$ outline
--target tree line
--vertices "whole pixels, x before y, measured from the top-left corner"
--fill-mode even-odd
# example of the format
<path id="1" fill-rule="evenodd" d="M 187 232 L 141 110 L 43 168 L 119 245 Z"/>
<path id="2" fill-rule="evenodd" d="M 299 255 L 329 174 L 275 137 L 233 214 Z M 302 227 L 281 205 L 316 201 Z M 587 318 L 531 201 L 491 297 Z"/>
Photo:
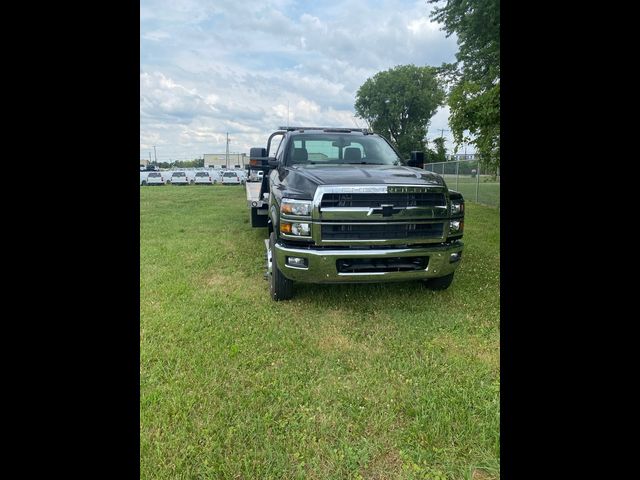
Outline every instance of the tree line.
<path id="1" fill-rule="evenodd" d="M 151 164 L 163 169 L 176 168 L 204 168 L 204 158 L 197 158 L 193 160 L 182 161 L 162 162 L 152 162 Z"/>

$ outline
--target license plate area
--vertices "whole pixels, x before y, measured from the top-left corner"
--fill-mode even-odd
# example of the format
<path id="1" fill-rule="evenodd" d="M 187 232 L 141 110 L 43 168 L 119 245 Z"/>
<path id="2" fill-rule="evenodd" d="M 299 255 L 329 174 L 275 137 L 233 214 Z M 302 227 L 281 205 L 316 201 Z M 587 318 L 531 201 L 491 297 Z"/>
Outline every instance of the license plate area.
<path id="1" fill-rule="evenodd" d="M 365 273 L 388 272 L 395 272 L 418 271 L 425 270 L 428 266 L 429 256 L 419 256 L 417 257 L 402 257 L 380 258 L 354 258 L 338 259 L 336 263 L 337 273 Z"/>

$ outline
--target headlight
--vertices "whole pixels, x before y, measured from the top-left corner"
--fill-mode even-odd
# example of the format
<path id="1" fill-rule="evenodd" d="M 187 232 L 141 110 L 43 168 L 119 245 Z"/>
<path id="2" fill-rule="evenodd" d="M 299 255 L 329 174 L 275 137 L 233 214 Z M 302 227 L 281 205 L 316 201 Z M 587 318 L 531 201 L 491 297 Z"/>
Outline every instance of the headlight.
<path id="1" fill-rule="evenodd" d="M 450 220 L 449 234 L 451 235 L 461 233 L 463 232 L 464 222 L 459 220 L 452 220 L 451 222 Z"/>
<path id="2" fill-rule="evenodd" d="M 454 215 L 459 214 L 464 212 L 464 204 L 462 201 L 456 200 L 452 200 L 451 203 L 451 214 Z"/>
<path id="3" fill-rule="evenodd" d="M 289 199 L 283 199 L 281 203 L 280 209 L 281 213 L 286 215 L 305 216 L 310 216 L 312 209 L 312 202 L 308 201 Z"/>
<path id="4" fill-rule="evenodd" d="M 292 223 L 281 221 L 280 224 L 280 232 L 285 234 L 299 236 L 305 236 L 307 237 L 311 235 L 311 224 L 307 223 Z"/>

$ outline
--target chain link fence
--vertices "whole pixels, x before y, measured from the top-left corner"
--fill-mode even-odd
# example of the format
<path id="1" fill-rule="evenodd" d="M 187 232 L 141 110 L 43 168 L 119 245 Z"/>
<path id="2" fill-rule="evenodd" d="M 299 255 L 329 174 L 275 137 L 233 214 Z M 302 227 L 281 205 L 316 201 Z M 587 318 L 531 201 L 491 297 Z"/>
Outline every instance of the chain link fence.
<path id="1" fill-rule="evenodd" d="M 494 170 L 488 170 L 486 166 L 483 171 L 482 163 L 478 160 L 460 160 L 458 161 L 453 161 L 434 163 L 425 163 L 424 169 L 438 174 L 442 176 L 447 184 L 448 188 L 460 192 L 464 197 L 465 201 L 469 201 L 490 206 L 500 207 L 500 176 L 499 167 Z"/>

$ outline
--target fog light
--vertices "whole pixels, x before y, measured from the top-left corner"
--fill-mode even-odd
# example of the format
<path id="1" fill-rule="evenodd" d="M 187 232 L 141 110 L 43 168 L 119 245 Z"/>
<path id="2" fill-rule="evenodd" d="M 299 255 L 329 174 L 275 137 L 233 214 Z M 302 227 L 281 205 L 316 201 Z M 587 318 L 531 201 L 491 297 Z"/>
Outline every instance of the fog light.
<path id="1" fill-rule="evenodd" d="M 286 260 L 286 264 L 293 267 L 303 268 L 307 268 L 307 260 L 306 258 L 298 257 L 287 257 Z"/>
<path id="2" fill-rule="evenodd" d="M 450 263 L 454 263 L 460 260 L 461 258 L 462 252 L 455 252 L 457 253 L 452 253 L 450 256 Z"/>

